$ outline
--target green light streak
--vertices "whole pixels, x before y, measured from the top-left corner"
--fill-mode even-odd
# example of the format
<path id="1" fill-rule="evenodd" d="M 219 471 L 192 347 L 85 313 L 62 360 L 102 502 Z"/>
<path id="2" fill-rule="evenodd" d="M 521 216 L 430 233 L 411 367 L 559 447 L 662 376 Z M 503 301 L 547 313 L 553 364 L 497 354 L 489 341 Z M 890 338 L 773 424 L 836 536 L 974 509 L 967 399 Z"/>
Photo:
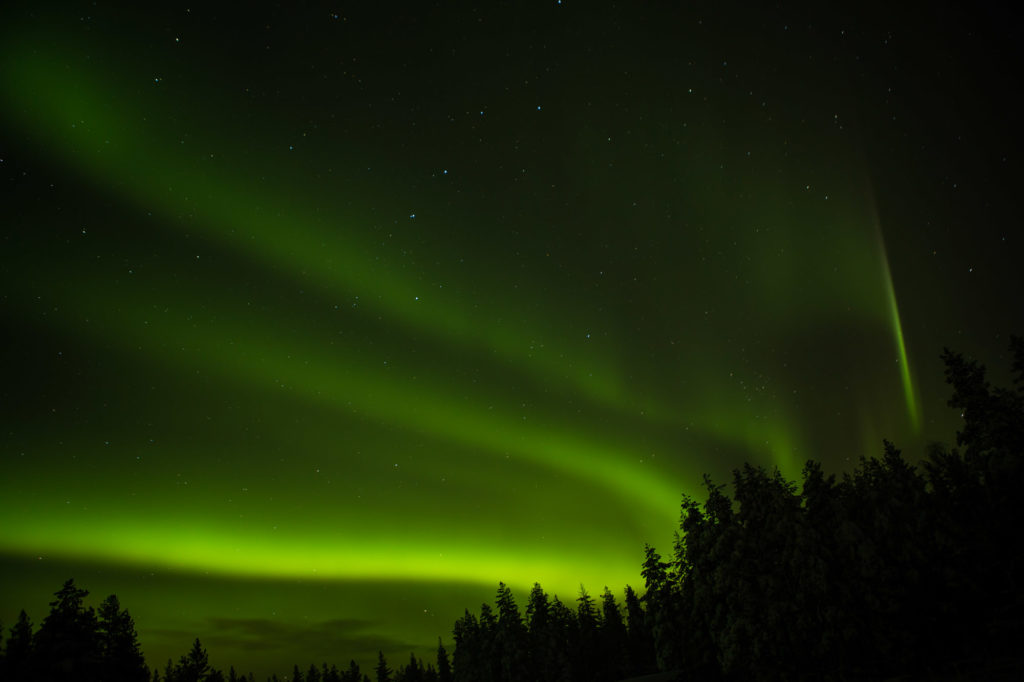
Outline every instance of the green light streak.
<path id="1" fill-rule="evenodd" d="M 140 99 L 118 96 L 76 59 L 74 68 L 63 65 L 71 59 L 15 47 L 9 49 L 3 75 L 9 111 L 22 116 L 22 125 L 65 162 L 148 209 L 157 209 L 170 219 L 183 214 L 196 215 L 195 228 L 270 269 L 311 277 L 329 296 L 359 297 L 361 314 L 374 317 L 385 313 L 388 323 L 413 331 L 425 331 L 441 341 L 501 359 L 546 385 L 557 379 L 563 392 L 578 391 L 594 403 L 667 424 L 680 423 L 680 410 L 628 389 L 614 365 L 588 346 L 571 350 L 556 341 L 576 334 L 548 322 L 516 319 L 493 321 L 488 310 L 474 310 L 449 292 L 469 287 L 452 281 L 446 287 L 411 276 L 370 256 L 374 249 L 345 216 L 325 217 L 304 208 L 319 204 L 315 196 L 299 201 L 277 195 L 273 188 L 261 187 L 257 194 L 203 155 L 160 140 L 166 136 L 151 125 L 143 107 L 125 103 Z M 763 429 L 747 417 L 728 418 L 729 408 L 707 409 L 706 404 L 688 409 L 697 428 L 760 453 L 767 445 L 776 464 L 792 471 L 793 436 L 777 428 Z M 547 455 L 551 451 L 549 438 L 527 438 Z M 622 478 L 622 472 L 605 469 L 596 475 L 609 481 Z M 496 309 L 516 309 L 514 302 L 495 297 Z M 153 111 L 162 106 L 156 96 L 151 96 Z M 719 427 L 709 425 L 724 419 L 730 424 Z M 193 135 L 189 147 L 198 146 Z M 323 226 L 344 225 L 343 230 Z"/>
<path id="2" fill-rule="evenodd" d="M 557 377 L 592 400 L 631 413 L 639 397 L 628 395 L 613 365 L 602 361 L 600 352 L 583 346 L 571 349 L 557 340 L 584 336 L 581 331 L 555 333 L 554 323 L 531 324 L 532 320 L 494 318 L 496 311 L 511 311 L 525 307 L 495 292 L 490 306 L 468 305 L 455 291 L 473 290 L 478 284 L 438 281 L 407 275 L 372 256 L 376 246 L 361 236 L 351 217 L 311 212 L 307 207 L 321 204 L 322 196 L 296 200 L 264 186 L 257 191 L 220 170 L 219 162 L 164 140 L 166 133 L 154 128 L 144 107 L 132 108 L 131 99 L 109 88 L 77 60 L 35 53 L 30 47 L 8 48 L 2 72 L 3 95 L 8 101 L 7 112 L 20 117 L 23 128 L 67 164 L 148 210 L 156 209 L 170 220 L 185 214 L 196 216 L 192 227 L 275 271 L 283 268 L 316 283 L 329 296 L 358 298 L 366 316 L 386 315 L 389 321 L 483 354 L 495 355 L 542 381 Z M 154 95 L 149 109 L 157 112 L 164 104 Z M 203 144 L 192 140 L 189 148 Z"/>
<path id="3" fill-rule="evenodd" d="M 887 251 L 873 191 L 869 185 L 868 189 L 870 210 L 874 219 L 877 240 L 882 266 L 882 270 L 890 322 L 896 345 L 900 370 L 900 378 L 903 390 L 906 409 L 914 434 L 920 433 L 920 416 L 915 387 L 907 353 L 895 289 L 891 273 Z"/>
<path id="4" fill-rule="evenodd" d="M 650 391 L 626 372 L 606 345 L 567 341 L 581 336 L 572 324 L 492 285 L 432 276 L 417 268 L 379 260 L 376 245 L 361 218 L 337 209 L 319 211 L 321 197 L 245 181 L 246 169 L 226 167 L 191 148 L 224 149 L 191 135 L 186 149 L 146 115 L 167 106 L 160 93 L 127 97 L 113 83 L 71 59 L 13 44 L 0 74 L 8 114 L 63 163 L 134 204 L 156 212 L 169 224 L 182 223 L 268 271 L 307 283 L 332 301 L 360 298 L 356 314 L 382 335 L 430 337 L 430 342 L 519 373 L 514 382 L 547 388 L 601 416 L 612 410 L 633 429 L 590 433 L 577 421 L 550 414 L 523 422 L 510 399 L 494 389 L 464 389 L 412 366 L 391 373 L 378 370 L 386 356 L 361 347 L 316 343 L 317 330 L 300 322 L 287 335 L 272 314 L 249 321 L 239 314 L 240 304 L 213 292 L 185 292 L 168 280 L 150 287 L 166 298 L 159 306 L 129 286 L 115 286 L 87 272 L 63 271 L 57 265 L 20 264 L 9 269 L 13 275 L 40 281 L 38 288 L 89 321 L 54 315 L 45 322 L 102 343 L 156 358 L 169 367 L 199 371 L 331 409 L 342 417 L 360 416 L 479 452 L 493 462 L 510 457 L 593 485 L 618 503 L 640 526 L 662 518 L 669 527 L 677 518 L 679 491 L 697 483 L 696 469 L 710 453 L 636 447 L 637 434 L 652 426 L 691 424 L 693 431 L 760 457 L 766 456 L 790 476 L 798 475 L 803 444 L 794 409 L 773 406 L 774 399 L 730 378 L 737 364 L 735 348 L 721 346 L 721 335 L 744 336 L 744 325 L 710 324 L 697 333 L 687 328 L 704 324 L 704 298 L 720 301 L 716 288 L 730 280 L 717 266 L 699 267 L 664 286 L 662 304 L 687 291 L 677 335 L 695 334 L 696 356 L 681 353 L 674 359 L 698 375 L 692 386 Z M 806 251 L 777 247 L 800 243 L 799 229 L 760 241 L 753 264 L 737 259 L 734 280 L 748 279 L 746 290 L 724 300 L 768 338 L 783 339 L 801 324 L 811 339 L 826 316 L 892 326 L 896 337 L 906 407 L 916 431 L 920 420 L 892 279 L 879 233 L 888 319 L 880 311 L 879 285 L 851 286 L 853 273 L 872 272 L 878 263 L 861 221 L 833 227 Z M 526 550 L 474 563 L 468 553 L 448 568 L 423 548 L 400 568 L 383 568 L 385 545 L 367 552 L 364 563 L 341 563 L 315 543 L 279 544 L 277 538 L 237 539 L 239 557 L 222 559 L 210 548 L 232 542 L 233 530 L 212 529 L 209 544 L 176 537 L 165 549 L 144 543 L 124 554 L 112 540 L 102 556 L 137 563 L 150 556 L 181 568 L 214 570 L 307 576 L 314 566 L 333 577 L 355 577 L 391 571 L 395 577 L 493 575 L 542 570 L 546 563 L 523 559 Z M 55 535 L 52 546 L 87 554 L 88 546 Z M 562 577 L 576 572 L 584 556 L 549 570 Z M 183 320 L 180 310 L 205 310 L 204 321 Z M 575 302 L 557 300 L 549 309 L 571 311 Z M 115 531 L 127 538 L 142 532 L 142 525 Z M 271 551 L 302 558 L 272 560 Z M 28 552 L 23 540 L 11 535 L 11 542 Z"/>
<path id="5" fill-rule="evenodd" d="M 545 554 L 523 547 L 493 546 L 483 541 L 447 546 L 437 538 L 409 539 L 402 543 L 401 559 L 396 561 L 395 538 L 336 531 L 332 533 L 318 532 L 315 536 L 254 534 L 235 527 L 223 528 L 202 516 L 178 516 L 168 520 L 147 518 L 136 521 L 112 518 L 106 521 L 102 532 L 86 532 L 73 521 L 56 528 L 51 520 L 31 520 L 5 532 L 4 550 L 29 557 L 109 561 L 128 566 L 153 567 L 235 577 L 289 578 L 307 580 L 412 580 L 493 584 L 493 575 L 525 587 L 540 579 L 551 589 L 572 594 L 582 581 L 593 586 L 615 579 L 625 583 L 635 581 L 635 557 L 605 558 L 595 567 L 592 552 L 565 550 Z"/>
<path id="6" fill-rule="evenodd" d="M 889 308 L 899 356 L 900 374 L 907 410 L 914 433 L 920 433 L 920 418 L 917 398 L 909 363 L 895 291 L 888 265 L 888 260 L 884 253 L 884 244 L 883 246 L 883 257 L 886 261 L 885 268 Z"/>
<path id="7" fill-rule="evenodd" d="M 491 396 L 456 397 L 439 382 L 417 381 L 416 376 L 369 370 L 367 366 L 382 366 L 381 359 L 366 355 L 368 351 L 336 345 L 328 351 L 312 341 L 313 331 L 284 338 L 272 323 L 256 329 L 234 322 L 238 313 L 229 308 L 217 309 L 215 300 L 189 299 L 186 291 L 177 290 L 172 308 L 144 300 L 139 286 L 118 288 L 97 280 L 88 289 L 61 286 L 81 280 L 65 271 L 35 273 L 62 307 L 74 309 L 91 321 L 79 327 L 79 320 L 64 318 L 79 333 L 91 333 L 104 342 L 115 342 L 128 350 L 144 348 L 146 353 L 175 366 L 196 367 L 270 391 L 287 390 L 346 414 L 359 414 L 476 449 L 499 458 L 511 452 L 527 461 L 600 485 L 610 493 L 625 498 L 638 518 L 647 519 L 651 513 L 670 522 L 677 516 L 679 485 L 644 462 L 644 455 L 612 442 L 593 440 L 554 425 L 536 425 L 507 415 L 507 410 L 489 410 L 482 405 L 498 402 Z M 181 310 L 206 310 L 207 320 L 188 323 Z"/>

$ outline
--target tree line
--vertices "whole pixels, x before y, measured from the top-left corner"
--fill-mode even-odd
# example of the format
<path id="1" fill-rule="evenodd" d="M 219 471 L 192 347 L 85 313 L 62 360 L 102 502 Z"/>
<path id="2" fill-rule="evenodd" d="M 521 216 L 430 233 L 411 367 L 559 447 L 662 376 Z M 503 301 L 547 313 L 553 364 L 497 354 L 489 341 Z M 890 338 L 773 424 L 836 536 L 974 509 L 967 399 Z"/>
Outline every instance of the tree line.
<path id="1" fill-rule="evenodd" d="M 495 608 L 484 602 L 478 616 L 467 610 L 454 626 L 455 649 L 453 653 L 455 681 L 487 680 L 512 682 L 577 680 L 610 681 L 657 671 L 655 642 L 641 600 L 628 585 L 625 589 L 625 613 L 606 586 L 599 603 L 582 586 L 572 608 L 555 596 L 549 596 L 538 583 L 534 585 L 527 600 L 525 619 L 521 614 L 510 589 L 502 582 L 498 587 Z"/>
<path id="2" fill-rule="evenodd" d="M 36 631 L 24 609 L 10 631 L 0 656 L 0 682 L 255 682 L 254 674 L 240 675 L 232 665 L 226 673 L 210 665 L 208 655 L 199 638 L 195 639 L 189 651 L 176 661 L 169 659 L 162 671 L 158 668 L 149 669 L 140 648 L 133 619 L 114 594 L 107 597 L 96 611 L 83 602 L 90 592 L 76 586 L 73 579 L 68 579 L 56 594 L 49 613 Z M 409 662 L 392 670 L 381 651 L 371 679 L 353 659 L 344 671 L 335 666 L 311 664 L 305 671 L 295 664 L 290 676 L 283 678 L 289 682 L 452 682 L 452 669 L 447 652 L 439 638 L 435 665 L 411 655 Z M 278 675 L 272 674 L 266 682 L 279 682 Z"/>
<path id="3" fill-rule="evenodd" d="M 674 671 L 684 680 L 855 680 L 927 675 L 934 679 L 1018 679 L 1024 675 L 1024 600 L 1021 530 L 1024 518 L 1024 339 L 1011 339 L 1012 388 L 991 388 L 983 366 L 947 349 L 942 355 L 952 395 L 948 402 L 963 417 L 954 448 L 933 444 L 918 466 L 909 463 L 892 443 L 884 442 L 880 456 L 861 459 L 857 467 L 837 479 L 812 460 L 805 465 L 799 485 L 773 470 L 748 464 L 734 471 L 730 488 L 704 477 L 705 500 L 683 496 L 679 529 L 668 558 L 646 545 L 641 570 L 642 594 L 626 585 L 621 606 L 607 586 L 598 601 L 583 588 L 569 605 L 534 584 L 522 613 L 505 583 L 498 586 L 494 607 L 484 603 L 477 614 L 468 610 L 453 624 L 455 646 L 450 660 L 439 638 L 435 664 L 415 658 L 392 670 L 381 652 L 371 678 L 353 660 L 345 671 L 326 664 L 291 671 L 290 682 L 606 682 L 659 671 Z M 163 671 L 147 669 L 130 615 L 111 594 L 96 611 L 83 605 L 87 593 L 69 580 L 56 594 L 49 613 L 35 632 L 24 610 L 10 631 L 0 658 L 0 680 L 32 682 L 255 682 L 254 677 L 213 669 L 199 639 L 177 662 L 169 661 Z"/>
<path id="4" fill-rule="evenodd" d="M 116 596 L 112 595 L 104 600 L 97 611 L 83 604 L 88 592 L 75 586 L 74 580 L 68 580 L 55 595 L 56 599 L 50 603 L 51 610 L 35 633 L 25 610 L 21 611 L 17 623 L 11 628 L 0 663 L 1 678 L 13 682 L 44 680 L 63 681 L 116 680 L 126 682 L 149 682 L 149 672 L 138 643 L 134 622 L 128 611 L 122 609 Z"/>
<path id="5" fill-rule="evenodd" d="M 805 465 L 799 485 L 774 470 L 748 464 L 733 472 L 731 491 L 705 477 L 706 499 L 683 497 L 679 530 L 667 561 L 648 545 L 642 566 L 643 597 L 626 586 L 624 614 L 606 587 L 599 608 L 582 588 L 573 609 L 534 586 L 522 618 L 507 587 L 499 585 L 495 609 L 485 603 L 477 616 L 468 611 L 455 624 L 454 670 L 456 682 L 607 682 L 656 670 L 677 671 L 684 680 L 845 680 L 927 675 L 935 679 L 968 679 L 957 675 L 1024 677 L 1024 602 L 1021 530 L 1024 519 L 1024 339 L 1011 340 L 1013 388 L 991 388 L 983 366 L 947 349 L 943 355 L 947 381 L 954 390 L 948 404 L 961 412 L 963 426 L 952 449 L 934 443 L 918 467 L 907 462 L 894 444 L 885 441 L 880 456 L 861 459 L 857 468 L 838 479 L 812 460 Z"/>

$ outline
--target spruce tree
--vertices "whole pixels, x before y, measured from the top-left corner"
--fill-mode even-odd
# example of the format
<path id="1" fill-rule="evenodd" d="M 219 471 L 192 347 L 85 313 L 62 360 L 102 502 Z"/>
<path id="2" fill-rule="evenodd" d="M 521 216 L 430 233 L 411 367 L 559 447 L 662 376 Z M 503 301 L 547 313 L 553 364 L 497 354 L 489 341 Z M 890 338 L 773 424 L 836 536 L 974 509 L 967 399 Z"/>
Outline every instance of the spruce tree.
<path id="1" fill-rule="evenodd" d="M 497 619 L 490 605 L 482 603 L 479 622 L 479 642 L 482 667 L 481 674 L 484 679 L 496 681 L 501 679 L 501 664 L 495 648 L 495 635 L 497 628 Z"/>
<path id="2" fill-rule="evenodd" d="M 111 594 L 100 606 L 98 612 L 98 628 L 100 647 L 102 678 L 107 682 L 145 682 L 150 676 L 140 649 L 133 620 L 127 610 L 121 610 L 117 597 Z"/>
<path id="3" fill-rule="evenodd" d="M 89 682 L 100 679 L 99 663 L 100 656 L 96 617 L 93 609 L 84 607 L 84 598 L 90 593 L 76 587 L 70 578 L 55 595 L 56 599 L 50 603 L 51 611 L 43 621 L 33 640 L 34 665 L 37 676 L 52 682 Z"/>
<path id="4" fill-rule="evenodd" d="M 169 658 L 165 667 L 164 674 L 164 682 L 178 682 L 177 677 L 177 669 L 174 664 L 173 661 Z"/>
<path id="5" fill-rule="evenodd" d="M 453 678 L 451 665 L 446 651 L 443 645 L 440 637 L 438 638 L 437 661 L 437 674 L 439 682 L 452 682 Z"/>
<path id="6" fill-rule="evenodd" d="M 495 631 L 494 644 L 499 666 L 500 678 L 501 682 L 519 682 L 525 679 L 527 673 L 526 640 L 527 632 L 510 589 L 503 583 L 499 583 L 496 601 L 498 616 Z"/>
<path id="7" fill-rule="evenodd" d="M 376 677 L 376 682 L 391 682 L 391 677 L 392 671 L 388 666 L 382 651 L 378 651 L 378 662 L 375 669 Z"/>
<path id="8" fill-rule="evenodd" d="M 584 679 L 593 680 L 604 679 L 604 672 L 599 664 L 600 654 L 599 632 L 601 624 L 599 612 L 593 599 L 581 584 L 577 605 L 578 636 L 577 663 L 577 675 Z"/>
<path id="9" fill-rule="evenodd" d="M 556 666 L 555 661 L 557 657 L 554 649 L 558 645 L 552 632 L 551 607 L 548 596 L 539 583 L 535 583 L 532 588 L 528 600 L 526 610 L 526 624 L 528 635 L 528 668 L 531 679 L 544 681 L 551 678 L 552 671 Z"/>
<path id="10" fill-rule="evenodd" d="M 604 665 L 603 675 L 608 675 L 613 679 L 618 679 L 625 676 L 628 671 L 628 635 L 621 613 L 613 595 L 606 585 L 602 597 L 602 603 L 601 612 L 602 616 L 599 636 L 600 648 L 600 655 Z"/>
<path id="11" fill-rule="evenodd" d="M 418 661 L 414 653 L 410 652 L 410 661 L 402 672 L 400 679 L 404 682 L 423 682 L 423 671 L 422 662 Z"/>
<path id="12" fill-rule="evenodd" d="M 647 623 L 651 631 L 655 648 L 657 667 L 662 670 L 672 670 L 677 668 L 680 662 L 677 619 L 678 611 L 675 607 L 675 597 L 669 575 L 670 563 L 662 561 L 660 554 L 651 545 L 645 545 L 644 549 L 645 557 L 642 565 L 641 576 L 645 583 L 645 593 L 641 599 L 646 605 Z"/>
<path id="13" fill-rule="evenodd" d="M 325 672 L 323 678 L 324 682 L 361 682 L 363 675 L 358 664 L 353 660 L 350 659 L 350 664 L 347 670 L 339 674 L 334 666 L 328 671 L 325 664 L 324 670 Z"/>
<path id="14" fill-rule="evenodd" d="M 657 669 L 655 658 L 653 640 L 640 599 L 628 584 L 625 589 L 625 603 L 627 619 L 628 653 L 629 668 L 630 674 L 636 676 L 652 673 Z"/>
<path id="15" fill-rule="evenodd" d="M 550 623 L 553 645 L 551 651 L 551 657 L 545 670 L 545 679 L 551 682 L 568 682 L 578 679 L 582 679 L 578 673 L 577 654 L 579 650 L 579 624 L 575 613 L 555 595 L 550 600 Z"/>
<path id="16" fill-rule="evenodd" d="M 483 678 L 483 655 L 479 624 L 475 616 L 466 609 L 463 616 L 455 622 L 453 630 L 455 645 L 453 652 L 453 679 L 457 682 L 469 682 Z"/>
<path id="17" fill-rule="evenodd" d="M 177 670 L 178 676 L 176 682 L 201 682 L 210 670 L 208 655 L 206 651 L 202 646 L 198 636 L 194 641 L 189 653 L 181 657 Z"/>
<path id="18" fill-rule="evenodd" d="M 7 679 L 14 681 L 29 679 L 29 674 L 32 652 L 33 635 L 31 622 L 26 612 L 21 610 L 16 624 L 11 628 L 9 637 L 6 644 L 5 662 Z"/>

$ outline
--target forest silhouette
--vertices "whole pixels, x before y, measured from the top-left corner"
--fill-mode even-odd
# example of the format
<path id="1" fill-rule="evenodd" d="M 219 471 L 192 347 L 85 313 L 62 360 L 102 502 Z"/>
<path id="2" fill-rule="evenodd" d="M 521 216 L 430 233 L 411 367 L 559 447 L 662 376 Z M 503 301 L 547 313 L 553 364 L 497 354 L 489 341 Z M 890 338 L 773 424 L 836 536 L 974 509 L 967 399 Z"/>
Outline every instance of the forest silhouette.
<path id="1" fill-rule="evenodd" d="M 954 447 L 933 444 L 919 465 L 910 464 L 893 444 L 885 441 L 880 456 L 862 458 L 855 469 L 838 477 L 826 474 L 818 462 L 807 461 L 799 485 L 775 471 L 748 464 L 733 472 L 731 488 L 705 477 L 706 500 L 683 496 L 679 531 L 667 559 L 647 545 L 641 569 L 642 592 L 626 585 L 622 605 L 607 586 L 598 600 L 583 588 L 569 605 L 535 583 L 521 612 L 510 589 L 500 582 L 494 603 L 466 613 L 454 623 L 451 658 L 439 638 L 436 659 L 425 664 L 414 656 L 392 669 L 382 651 L 372 672 L 363 672 L 354 660 L 342 671 L 335 665 L 293 666 L 289 674 L 268 679 L 298 682 L 607 682 L 659 673 L 663 679 L 720 680 L 1021 679 L 1024 675 L 1021 544 L 1024 436 L 1024 339 L 1010 339 L 1012 387 L 991 388 L 983 365 L 946 349 L 942 356 L 952 395 L 947 403 L 963 416 Z M 84 605 L 88 592 L 69 579 L 55 594 L 50 611 L 36 630 L 23 610 L 2 644 L 0 680 L 15 682 L 254 682 L 254 675 L 213 669 L 199 638 L 179 660 L 149 669 L 141 651 L 132 617 L 112 594 L 95 610 Z"/>

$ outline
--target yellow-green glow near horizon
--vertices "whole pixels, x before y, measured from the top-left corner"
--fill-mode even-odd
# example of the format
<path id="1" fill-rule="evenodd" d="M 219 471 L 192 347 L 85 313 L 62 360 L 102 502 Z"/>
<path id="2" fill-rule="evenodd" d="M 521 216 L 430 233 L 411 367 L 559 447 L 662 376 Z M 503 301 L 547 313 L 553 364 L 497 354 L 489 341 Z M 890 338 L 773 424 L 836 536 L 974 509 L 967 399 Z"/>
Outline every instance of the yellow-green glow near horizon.
<path id="1" fill-rule="evenodd" d="M 945 437 L 927 356 L 978 321 L 936 325 L 929 310 L 952 297 L 933 284 L 957 259 L 929 206 L 901 209 L 898 172 L 865 163 L 891 119 L 861 129 L 854 109 L 882 110 L 871 88 L 826 97 L 800 84 L 844 82 L 841 55 L 790 28 L 776 36 L 745 14 L 713 25 L 751 21 L 773 51 L 747 40 L 720 42 L 683 7 L 647 9 L 667 21 L 554 4 L 506 14 L 498 4 L 479 10 L 488 34 L 452 7 L 397 20 L 368 5 L 334 17 L 305 10 L 218 15 L 208 8 L 81 11 L 57 5 L 0 8 L 0 177 L 5 187 L 0 248 L 0 336 L 8 342 L 0 488 L 0 620 L 9 627 L 25 594 L 39 594 L 43 609 L 49 582 L 75 575 L 87 589 L 116 591 L 135 616 L 150 660 L 177 657 L 196 635 L 218 643 L 219 663 L 279 672 L 304 659 L 348 661 L 343 651 L 265 648 L 234 640 L 218 622 L 276 622 L 304 634 L 307 624 L 356 619 L 378 638 L 345 640 L 355 658 L 428 652 L 463 609 L 476 607 L 502 579 L 522 603 L 535 580 L 570 604 L 578 589 L 642 587 L 638 569 L 645 541 L 669 554 L 682 493 L 701 498 L 705 472 L 719 484 L 747 460 L 796 478 L 809 458 L 838 473 L 889 438 L 910 453 L 926 439 Z M 873 177 L 878 200 L 861 192 L 863 177 Z M 954 292 L 974 284 L 949 277 Z"/>
<path id="2" fill-rule="evenodd" d="M 447 290 L 365 258 L 372 245 L 361 234 L 360 226 L 342 215 L 313 217 L 306 208 L 323 202 L 312 194 L 305 202 L 281 198 L 273 188 L 250 191 L 219 164 L 196 165 L 197 154 L 164 143 L 154 116 L 101 83 L 102 78 L 79 64 L 70 69 L 71 53 L 58 57 L 25 47 L 8 49 L 4 71 L 4 96 L 28 132 L 68 164 L 142 207 L 160 209 L 168 219 L 186 212 L 196 217 L 190 224 L 254 262 L 314 281 L 326 299 L 359 300 L 357 315 L 390 315 L 395 333 L 422 331 L 475 353 L 491 351 L 511 366 L 504 373 L 524 373 L 564 396 L 574 396 L 635 434 L 666 420 L 750 452 L 765 452 L 791 476 L 797 473 L 802 457 L 794 443 L 804 439 L 791 427 L 759 424 L 758 415 L 728 407 L 737 395 L 714 400 L 714 385 L 702 384 L 698 402 L 674 406 L 623 386 L 621 368 L 577 343 L 576 351 L 556 350 L 570 332 L 566 323 L 538 317 L 533 331 L 529 319 L 497 325 L 448 294 L 471 286 L 451 274 Z M 398 376 L 370 368 L 388 365 L 384 354 L 311 341 L 316 329 L 281 338 L 276 324 L 232 326 L 230 320 L 242 302 L 209 298 L 210 290 L 188 299 L 188 285 L 168 299 L 159 293 L 160 283 L 135 275 L 133 288 L 96 283 L 81 289 L 89 274 L 68 274 L 63 265 L 48 272 L 37 264 L 15 276 L 24 282 L 36 277 L 47 296 L 80 314 L 64 319 L 81 333 L 109 339 L 125 349 L 143 348 L 170 367 L 193 367 L 264 391 L 286 387 L 309 403 L 322 403 L 344 414 L 359 414 L 498 459 L 509 455 L 597 484 L 605 495 L 618 496 L 649 533 L 657 521 L 668 528 L 676 516 L 679 492 L 695 493 L 701 471 L 693 466 L 663 468 L 675 456 L 691 462 L 698 453 L 673 452 L 660 443 L 638 450 L 561 427 L 547 415 L 519 420 L 505 397 L 477 388 L 457 398 L 435 377 L 424 386 L 414 375 L 431 371 L 415 363 Z M 243 573 L 304 575 L 324 559 L 264 562 L 251 544 L 248 551 L 219 558 L 207 568 L 225 571 L 245 556 Z M 164 552 L 149 551 L 135 541 L 129 554 L 94 552 L 113 560 L 152 561 L 199 569 L 202 555 L 193 546 L 168 544 Z M 382 551 L 358 566 L 326 571 L 335 576 L 388 575 Z M 404 563 L 395 575 L 444 577 L 442 560 L 429 569 L 418 560 Z M 884 275 L 900 348 L 904 386 L 910 387 L 906 357 L 887 266 Z M 481 564 L 467 565 L 452 557 L 450 579 L 461 580 L 486 568 Z M 208 322 L 182 324 L 181 315 L 166 315 L 168 308 L 205 311 Z M 521 549 L 503 556 L 509 578 L 528 583 L 527 574 L 514 571 Z M 858 246 L 854 231 L 837 235 L 852 248 L 870 252 L 870 240 Z M 500 302 L 498 309 L 522 309 L 523 298 Z M 66 537 L 49 539 L 51 549 L 68 546 Z M 154 96 L 143 107 L 167 106 Z M 45 526 L 31 535 L 45 544 Z M 917 424 L 916 409 L 908 392 L 912 421 Z M 309 544 L 299 554 L 318 554 Z M 484 404 L 505 404 L 499 413 Z M 88 555 L 87 542 L 75 552 Z M 850 291 L 862 298 L 863 286 Z M 871 308 L 856 309 L 871 318 Z"/>
<path id="3" fill-rule="evenodd" d="M 247 536 L 236 529 L 211 529 L 183 534 L 181 520 L 163 524 L 149 520 L 134 523 L 112 522 L 105 528 L 106 543 L 97 542 L 97 535 L 88 528 L 66 527 L 56 534 L 44 525 L 26 524 L 19 528 L 21 535 L 8 538 L 6 550 L 30 556 L 45 554 L 49 560 L 97 559 L 114 563 L 243 578 L 252 577 L 325 581 L 350 580 L 415 580 L 479 584 L 489 590 L 493 587 L 492 575 L 510 575 L 509 583 L 522 593 L 532 585 L 524 576 L 544 576 L 546 588 L 570 596 L 580 584 L 601 585 L 608 581 L 635 582 L 635 562 L 624 556 L 622 561 L 588 568 L 586 551 L 565 551 L 549 556 L 511 551 L 509 547 L 459 546 L 447 549 L 434 537 L 406 544 L 401 564 L 395 564 L 393 541 L 370 537 L 332 537 L 328 546 L 322 533 L 310 538 Z M 190 527 L 204 528 L 203 519 L 184 519 Z M 121 539 L 127 537 L 134 539 L 129 544 Z"/>

